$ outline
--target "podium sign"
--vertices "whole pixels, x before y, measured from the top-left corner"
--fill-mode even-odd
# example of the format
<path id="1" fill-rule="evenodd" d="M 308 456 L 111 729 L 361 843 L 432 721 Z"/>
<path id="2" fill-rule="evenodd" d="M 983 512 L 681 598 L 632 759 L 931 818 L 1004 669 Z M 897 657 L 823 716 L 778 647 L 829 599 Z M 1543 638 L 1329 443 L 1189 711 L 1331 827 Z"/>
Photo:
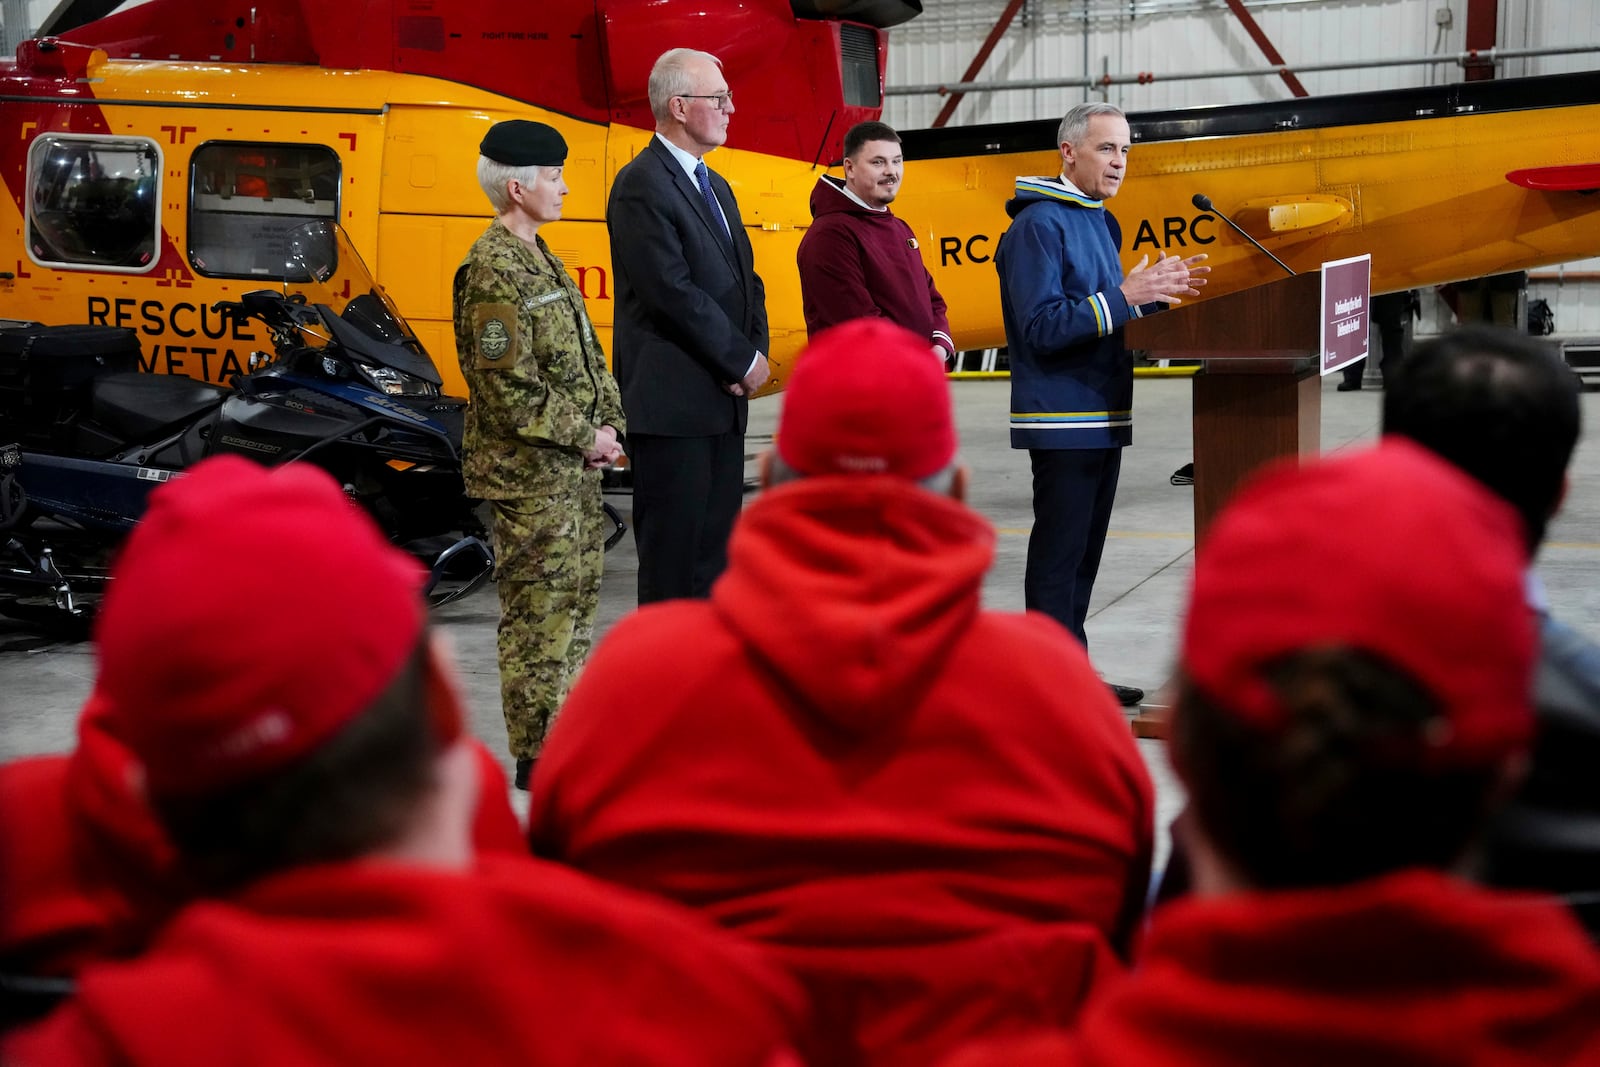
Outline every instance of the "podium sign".
<path id="1" fill-rule="evenodd" d="M 1366 354 L 1371 257 L 1365 256 L 1184 305 L 1131 321 L 1124 328 L 1125 344 L 1154 358 L 1200 359 L 1205 365 L 1193 378 L 1194 521 L 1198 550 L 1203 553 L 1207 529 L 1236 487 L 1264 464 L 1289 457 L 1311 458 L 1320 452 L 1322 380 L 1320 376 Z M 1139 736 L 1164 736 L 1160 716 L 1147 714 L 1134 720 Z"/>
<path id="2" fill-rule="evenodd" d="M 1203 359 L 1204 367 L 1193 379 L 1194 494 L 1196 538 L 1202 541 L 1212 518 L 1242 479 L 1265 462 L 1288 455 L 1312 456 L 1320 450 L 1322 320 L 1320 316 L 1325 290 L 1320 269 L 1194 302 L 1130 321 L 1123 329 L 1128 348 L 1144 350 L 1150 358 Z"/>
<path id="3" fill-rule="evenodd" d="M 1320 372 L 1325 376 L 1366 357 L 1368 353 L 1371 256 L 1367 255 L 1323 263 L 1321 273 L 1321 310 L 1320 321 L 1322 333 Z"/>

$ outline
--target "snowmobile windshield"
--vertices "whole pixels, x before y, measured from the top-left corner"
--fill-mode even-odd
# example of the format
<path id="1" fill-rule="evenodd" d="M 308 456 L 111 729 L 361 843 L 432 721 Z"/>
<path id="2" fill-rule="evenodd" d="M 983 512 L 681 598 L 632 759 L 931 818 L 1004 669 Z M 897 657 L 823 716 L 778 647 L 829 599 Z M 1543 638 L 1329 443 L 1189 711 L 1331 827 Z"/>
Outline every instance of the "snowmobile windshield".
<path id="1" fill-rule="evenodd" d="M 394 368 L 437 385 L 442 381 L 428 354 L 386 292 L 379 286 L 344 231 L 334 222 L 316 219 L 295 228 L 288 236 L 285 295 L 313 306 L 321 306 L 332 319 L 328 326 L 335 339 L 361 361 Z"/>
<path id="2" fill-rule="evenodd" d="M 296 227 L 288 236 L 285 295 L 300 294 L 308 304 L 327 306 L 345 325 L 353 326 L 372 340 L 388 345 L 399 345 L 425 356 L 422 346 L 392 300 L 376 281 L 340 226 L 331 221 L 317 220 Z"/>

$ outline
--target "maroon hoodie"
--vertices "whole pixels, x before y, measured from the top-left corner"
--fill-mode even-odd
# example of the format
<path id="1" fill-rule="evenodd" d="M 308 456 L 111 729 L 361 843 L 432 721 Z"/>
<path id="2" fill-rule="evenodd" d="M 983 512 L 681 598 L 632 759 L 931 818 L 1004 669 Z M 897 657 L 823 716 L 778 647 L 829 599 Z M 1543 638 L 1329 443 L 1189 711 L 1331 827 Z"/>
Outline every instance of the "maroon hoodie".
<path id="1" fill-rule="evenodd" d="M 865 317 L 881 317 L 925 337 L 945 350 L 947 357 L 954 354 L 944 302 L 924 264 L 912 228 L 887 209 L 873 212 L 843 192 L 844 180 L 822 174 L 811 196 L 810 205 L 814 221 L 800 242 L 797 258 L 803 297 L 803 310 L 809 336 L 842 322 Z"/>
<path id="2" fill-rule="evenodd" d="M 647 607 L 619 623 L 597 649 L 549 736 L 534 783 L 529 822 L 535 850 L 592 874 L 687 903 L 763 945 L 810 990 L 816 1022 L 807 1062 L 837 1067 L 930 1064 L 964 1038 L 1069 1023 L 1086 991 L 1120 970 L 1113 948 L 1127 950 L 1147 882 L 1152 830 L 1152 789 L 1128 728 L 1078 643 L 1045 616 L 982 611 L 980 585 L 993 556 L 994 530 L 972 510 L 892 476 L 811 477 L 769 490 L 745 509 L 731 539 L 729 565 L 707 602 L 682 600 Z"/>

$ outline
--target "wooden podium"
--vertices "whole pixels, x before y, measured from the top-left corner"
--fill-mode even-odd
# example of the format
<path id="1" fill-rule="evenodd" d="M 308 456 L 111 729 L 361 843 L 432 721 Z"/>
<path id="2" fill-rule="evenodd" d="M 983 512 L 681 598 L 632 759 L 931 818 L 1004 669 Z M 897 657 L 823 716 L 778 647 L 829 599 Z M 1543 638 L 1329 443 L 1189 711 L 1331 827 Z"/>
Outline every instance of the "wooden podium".
<path id="1" fill-rule="evenodd" d="M 1205 366 L 1193 378 L 1194 510 L 1197 549 L 1210 522 L 1241 480 L 1262 464 L 1287 455 L 1316 455 L 1320 449 L 1321 385 L 1316 363 L 1321 346 L 1321 272 L 1308 272 L 1128 322 L 1124 335 L 1126 348 L 1144 351 L 1149 359 L 1202 360 Z"/>
<path id="2" fill-rule="evenodd" d="M 1309 272 L 1131 321 L 1125 327 L 1124 340 L 1128 349 L 1143 350 L 1149 359 L 1201 360 L 1205 364 L 1193 379 L 1194 522 L 1197 551 L 1212 520 L 1243 479 L 1260 466 L 1283 456 L 1315 456 L 1320 450 L 1321 382 L 1317 364 L 1321 346 L 1321 272 Z M 1146 703 L 1132 722 L 1137 737 L 1165 737 L 1164 706 Z"/>

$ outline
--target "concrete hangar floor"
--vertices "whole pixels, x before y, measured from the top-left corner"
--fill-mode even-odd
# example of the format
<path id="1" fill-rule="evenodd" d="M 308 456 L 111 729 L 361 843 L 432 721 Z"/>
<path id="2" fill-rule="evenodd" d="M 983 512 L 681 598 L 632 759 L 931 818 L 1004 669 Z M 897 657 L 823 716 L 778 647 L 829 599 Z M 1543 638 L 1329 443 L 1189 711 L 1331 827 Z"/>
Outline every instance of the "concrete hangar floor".
<path id="1" fill-rule="evenodd" d="M 1125 454 L 1119 492 L 1088 625 L 1093 661 L 1107 679 L 1144 688 L 1154 697 L 1171 672 L 1193 555 L 1192 490 L 1168 483 L 1171 472 L 1191 458 L 1189 380 L 1138 379 L 1135 392 L 1135 445 Z M 1026 456 L 1009 448 L 1006 424 L 1010 383 L 992 380 L 954 382 L 964 461 L 972 468 L 970 503 L 999 530 L 997 561 L 985 585 L 985 604 L 998 610 L 1022 610 L 1022 576 L 1031 517 L 1030 477 Z M 0 619 L 0 759 L 71 748 L 76 714 L 93 681 L 94 663 L 91 645 L 46 642 Z M 1557 615 L 1595 638 L 1600 633 L 1600 393 L 1586 392 L 1582 400 L 1589 439 L 1577 449 L 1566 508 L 1552 525 L 1538 564 Z M 510 767 L 501 715 L 495 652 L 496 595 L 487 587 L 436 612 L 435 622 L 454 638 L 474 730 Z M 1336 394 L 1337 374 L 1322 381 L 1322 446 L 1325 453 L 1361 445 L 1377 435 L 1382 393 L 1376 390 Z M 598 621 L 602 633 L 635 605 L 636 555 L 628 536 L 607 557 Z M 1183 802 L 1158 741 L 1139 742 L 1157 784 L 1163 824 Z M 765 446 L 781 407 L 781 396 L 753 403 L 749 431 L 751 456 Z M 628 496 L 618 493 L 607 498 L 628 518 Z"/>

